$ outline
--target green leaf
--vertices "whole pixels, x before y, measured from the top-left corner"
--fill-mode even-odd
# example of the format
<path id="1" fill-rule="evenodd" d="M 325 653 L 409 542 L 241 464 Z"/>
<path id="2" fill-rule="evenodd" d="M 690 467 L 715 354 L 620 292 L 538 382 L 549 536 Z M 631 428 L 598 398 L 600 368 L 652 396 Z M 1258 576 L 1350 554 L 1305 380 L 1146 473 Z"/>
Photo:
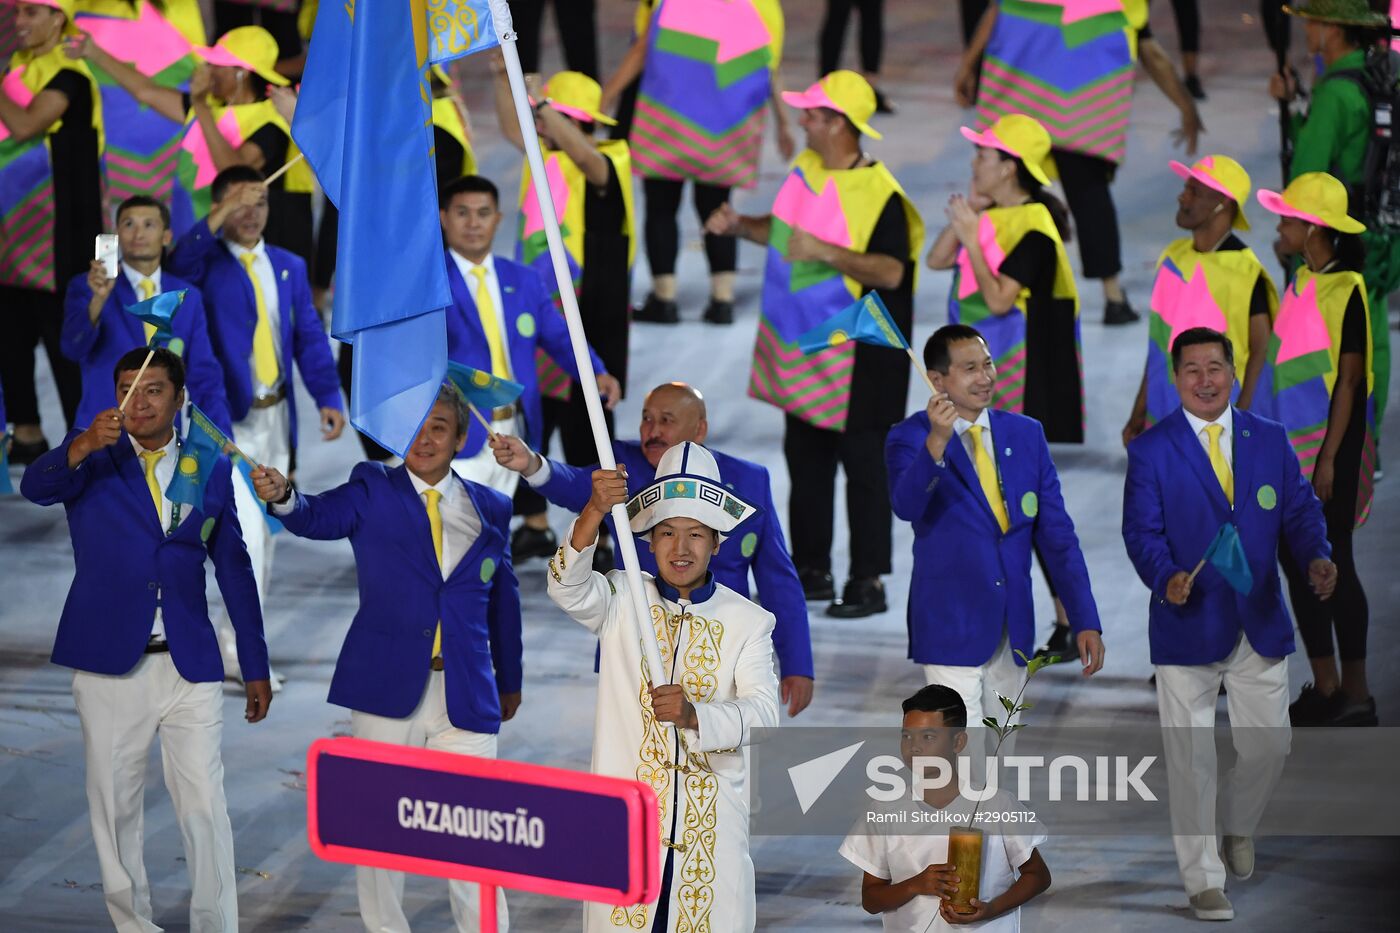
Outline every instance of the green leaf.
<path id="1" fill-rule="evenodd" d="M 995 731 L 1000 735 L 1001 726 L 1000 722 L 991 717 L 985 717 L 982 721 L 983 725 Z"/>
<path id="2" fill-rule="evenodd" d="M 1031 659 L 1027 657 L 1025 653 L 1019 649 L 1013 649 L 1015 655 L 1028 665 L 1029 665 Z"/>
<path id="3" fill-rule="evenodd" d="M 1019 712 L 1029 710 L 1033 708 L 1034 704 L 1029 702 L 1020 704 L 1016 707 L 1015 712 Z"/>
<path id="4" fill-rule="evenodd" d="M 1032 678 L 1047 662 L 1048 656 L 1039 656 L 1030 659 L 1027 663 L 1027 679 Z"/>
<path id="5" fill-rule="evenodd" d="M 1015 710 L 1015 703 L 1011 698 L 998 694 L 998 698 L 1002 706 L 1009 713 L 1013 713 Z"/>
<path id="6" fill-rule="evenodd" d="M 1026 724 L 1017 723 L 1019 724 L 1011 725 L 1007 732 L 1013 732 L 1022 729 L 1026 728 Z"/>

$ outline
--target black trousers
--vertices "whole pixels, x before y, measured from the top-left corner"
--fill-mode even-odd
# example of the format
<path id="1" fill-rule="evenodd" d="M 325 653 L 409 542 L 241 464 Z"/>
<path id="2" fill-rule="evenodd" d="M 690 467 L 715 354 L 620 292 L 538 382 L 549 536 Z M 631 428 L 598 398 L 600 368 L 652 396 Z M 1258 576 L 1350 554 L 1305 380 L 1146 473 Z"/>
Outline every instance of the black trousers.
<path id="1" fill-rule="evenodd" d="M 1170 0 L 1173 9 L 1179 35 L 1179 48 L 1182 53 L 1195 53 L 1200 51 L 1200 17 L 1198 0 Z"/>
<path id="2" fill-rule="evenodd" d="M 6 334 L 0 341 L 0 380 L 8 419 L 18 425 L 40 425 L 40 416 L 35 377 L 35 347 L 42 342 L 55 380 L 67 428 L 71 430 L 82 393 L 81 373 L 77 364 L 63 355 L 60 342 L 63 319 L 63 294 L 4 285 L 0 287 L 0 307 L 6 318 Z"/>
<path id="3" fill-rule="evenodd" d="M 685 182 L 648 178 L 643 181 L 643 189 L 646 197 L 645 240 L 649 265 L 653 276 L 674 274 L 679 242 L 677 218 Z M 733 272 L 737 266 L 737 238 L 707 235 L 703 236 L 710 273 Z M 702 225 L 712 212 L 729 200 L 731 188 L 693 182 L 693 198 L 696 211 Z"/>
<path id="4" fill-rule="evenodd" d="M 599 459 L 585 403 L 576 383 L 571 388 L 569 399 L 565 400 L 541 396 L 543 428 L 540 454 L 546 455 L 556 432 L 559 436 L 564 462 L 577 466 L 585 466 L 597 463 Z M 604 409 L 605 422 L 610 437 L 616 437 L 614 413 Z"/>
<path id="5" fill-rule="evenodd" d="M 819 77 L 838 69 L 849 19 L 853 9 L 858 9 L 860 16 L 859 42 L 861 70 L 876 75 L 880 70 L 883 48 L 883 0 L 827 0 L 826 11 L 819 35 Z"/>
<path id="6" fill-rule="evenodd" d="M 850 533 L 850 579 L 870 579 L 890 573 L 892 515 L 884 457 L 884 445 L 888 427 L 858 429 L 841 433 L 817 428 L 789 414 L 785 419 L 784 451 L 791 482 L 789 515 L 794 565 L 800 570 L 830 571 L 834 521 L 835 481 L 838 463 L 845 472 L 848 528 Z"/>
<path id="7" fill-rule="evenodd" d="M 989 4 L 989 0 L 960 0 L 960 19 L 962 30 L 964 47 L 969 45 L 979 23 Z"/>
<path id="8" fill-rule="evenodd" d="M 1116 172 L 1116 165 L 1105 159 L 1055 148 L 1053 154 L 1060 173 L 1060 179 L 1074 223 L 1074 232 L 1079 245 L 1084 277 L 1088 279 L 1102 279 L 1117 275 L 1122 269 L 1119 226 L 1110 186 Z"/>
<path id="9" fill-rule="evenodd" d="M 552 0 L 556 23 L 567 69 L 580 72 L 597 79 L 599 75 L 595 0 Z M 518 34 L 517 47 L 523 71 L 527 73 L 538 72 L 540 64 L 540 39 L 546 0 L 513 0 L 510 6 L 515 27 Z"/>

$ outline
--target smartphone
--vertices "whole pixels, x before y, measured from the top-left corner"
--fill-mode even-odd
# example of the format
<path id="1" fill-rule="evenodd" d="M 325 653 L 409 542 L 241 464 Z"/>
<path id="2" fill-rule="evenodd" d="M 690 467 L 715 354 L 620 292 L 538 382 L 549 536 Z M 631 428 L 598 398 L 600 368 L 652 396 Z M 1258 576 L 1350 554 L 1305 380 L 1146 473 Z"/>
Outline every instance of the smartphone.
<path id="1" fill-rule="evenodd" d="M 98 234 L 95 239 L 95 259 L 104 265 L 107 278 L 114 279 L 118 276 L 119 253 L 118 238 L 116 234 Z"/>

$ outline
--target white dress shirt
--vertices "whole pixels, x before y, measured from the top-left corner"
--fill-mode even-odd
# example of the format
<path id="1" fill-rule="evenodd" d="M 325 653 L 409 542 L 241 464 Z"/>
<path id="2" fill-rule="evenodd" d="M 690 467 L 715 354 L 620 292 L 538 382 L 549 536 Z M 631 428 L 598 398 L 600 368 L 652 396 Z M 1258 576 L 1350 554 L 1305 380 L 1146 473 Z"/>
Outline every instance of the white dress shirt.
<path id="1" fill-rule="evenodd" d="M 968 432 L 974 425 L 982 427 L 981 439 L 984 450 L 995 464 L 996 462 L 995 450 L 991 432 L 989 415 L 987 409 L 983 409 L 975 421 L 970 422 L 960 416 L 955 420 L 954 429 L 961 441 L 969 459 L 975 466 L 976 460 L 972 437 Z"/>
<path id="2" fill-rule="evenodd" d="M 120 268 L 140 301 L 142 297 L 139 283 L 144 279 L 149 278 L 154 283 L 155 289 L 153 294 L 158 295 L 163 292 L 162 283 L 162 273 L 159 266 L 148 276 L 141 273 L 123 261 Z"/>
<path id="3" fill-rule="evenodd" d="M 279 296 L 275 271 L 267 254 L 265 240 L 259 240 L 252 249 L 248 249 L 225 239 L 225 245 L 242 268 L 244 254 L 250 253 L 255 257 L 252 268 L 260 287 L 269 321 L 274 349 L 279 365 L 279 385 L 266 386 L 256 379 L 255 355 L 251 350 L 248 359 L 249 370 L 253 375 L 253 394 L 255 398 L 274 393 L 281 384 L 285 383 L 288 374 L 282 371 L 283 357 L 281 343 L 280 312 Z"/>
<path id="4" fill-rule="evenodd" d="M 1205 429 L 1210 424 L 1220 424 L 1223 429 L 1220 436 L 1220 447 L 1226 463 L 1233 472 L 1232 445 L 1232 406 L 1227 406 L 1222 414 L 1213 422 L 1207 422 L 1195 416 L 1183 408 L 1183 412 L 1193 432 L 1197 437 L 1204 450 L 1209 454 L 1209 436 Z"/>
<path id="5" fill-rule="evenodd" d="M 472 262 L 455 251 L 449 249 L 449 254 L 463 279 L 474 302 L 478 302 L 477 294 L 478 280 L 471 270 L 479 267 L 485 270 L 484 283 L 488 288 L 494 312 L 496 325 L 502 344 L 506 349 L 507 368 L 510 369 L 509 335 L 505 327 L 504 307 L 501 290 L 492 255 L 488 254 L 482 263 L 478 264 Z"/>
<path id="6" fill-rule="evenodd" d="M 439 482 L 431 486 L 408 469 L 408 475 L 418 496 L 426 511 L 427 504 L 426 491 L 435 488 L 441 495 L 439 506 L 442 522 L 442 552 L 441 567 L 442 577 L 445 581 L 479 536 L 482 526 L 480 518 L 469 497 L 454 473 L 450 470 Z"/>
<path id="7" fill-rule="evenodd" d="M 174 475 L 179 456 L 178 436 L 172 430 L 172 437 L 164 448 L 164 455 L 155 462 L 155 476 L 158 487 L 163 491 L 167 488 Z M 160 592 L 157 591 L 157 606 L 150 638 L 156 640 L 164 640 L 165 635 L 160 604 Z M 173 512 L 173 503 L 162 494 L 161 501 L 160 526 L 163 532 L 169 528 Z M 147 450 L 128 434 L 128 438 L 138 458 L 137 465 L 144 477 L 145 463 L 139 456 Z M 181 525 L 187 518 L 191 507 L 182 505 L 180 519 Z"/>

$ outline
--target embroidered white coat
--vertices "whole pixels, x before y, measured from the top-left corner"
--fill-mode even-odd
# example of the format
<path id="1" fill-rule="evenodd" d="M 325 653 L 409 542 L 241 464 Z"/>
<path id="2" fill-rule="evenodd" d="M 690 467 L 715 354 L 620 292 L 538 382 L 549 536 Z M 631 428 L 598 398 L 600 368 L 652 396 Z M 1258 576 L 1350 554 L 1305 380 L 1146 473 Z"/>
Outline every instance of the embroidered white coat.
<path id="1" fill-rule="evenodd" d="M 645 781 L 657 792 L 663 874 L 668 856 L 672 860 L 667 933 L 746 933 L 755 927 L 754 869 L 748 851 L 749 813 L 746 746 L 754 728 L 778 726 L 779 692 L 772 645 L 773 614 L 717 583 L 693 593 L 698 602 L 680 604 L 673 589 L 643 574 L 663 663 L 671 664 L 668 681 L 681 684 L 696 710 L 699 730 L 663 729 L 652 716 L 638 635 L 632 620 L 625 573 L 618 569 L 605 576 L 591 571 L 593 546 L 577 552 L 569 545 L 572 529 L 550 565 L 548 593 L 557 605 L 601 639 L 601 656 L 592 768 L 595 773 Z M 595 904 L 585 905 L 585 933 L 631 930 L 652 931 L 657 908 L 654 903 L 626 908 Z M 678 736 L 685 743 L 684 770 L 676 770 Z"/>

